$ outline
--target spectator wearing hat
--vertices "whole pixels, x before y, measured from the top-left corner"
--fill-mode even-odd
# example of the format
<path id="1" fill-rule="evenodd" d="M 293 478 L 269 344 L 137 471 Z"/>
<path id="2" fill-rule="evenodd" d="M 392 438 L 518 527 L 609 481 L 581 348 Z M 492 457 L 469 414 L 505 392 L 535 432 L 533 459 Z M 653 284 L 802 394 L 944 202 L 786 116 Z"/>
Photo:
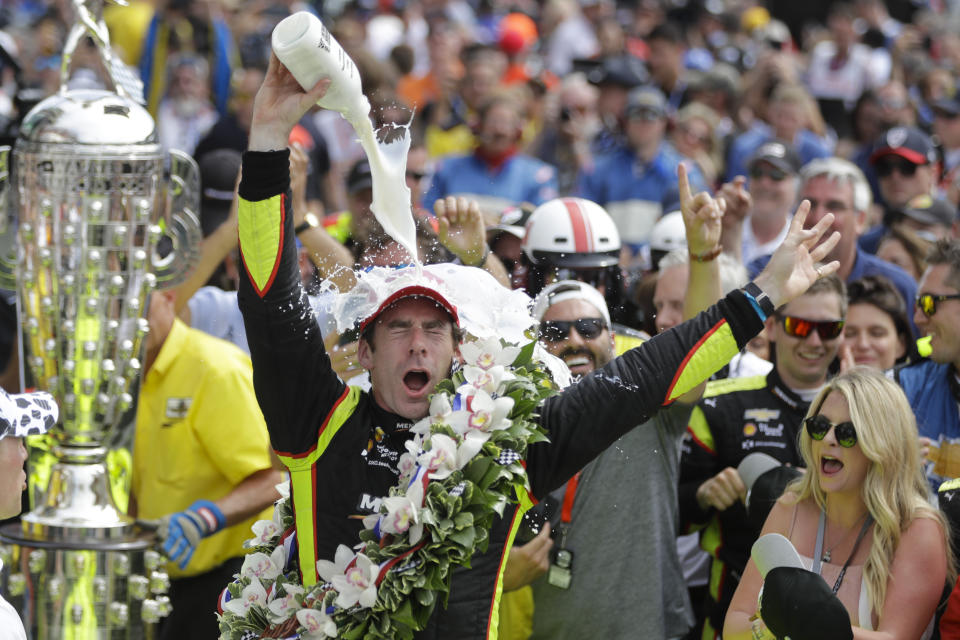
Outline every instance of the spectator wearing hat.
<path id="1" fill-rule="evenodd" d="M 735 256 L 740 256 L 745 265 L 758 258 L 770 255 L 780 245 L 788 230 L 793 206 L 796 201 L 799 185 L 800 158 L 790 144 L 778 141 L 769 141 L 760 146 L 748 162 L 749 190 L 745 179 L 740 177 L 722 187 L 721 191 L 727 203 L 727 211 L 724 217 L 725 235 L 725 250 Z"/>
<path id="2" fill-rule="evenodd" d="M 24 437 L 43 434 L 57 423 L 59 411 L 53 397 L 45 392 L 11 395 L 0 388 L 0 521 L 17 516 L 21 510 L 23 492 L 26 488 L 26 475 L 23 467 L 27 459 L 27 451 L 24 445 Z M 14 608 L 0 596 L 0 636 L 5 640 L 26 640 L 26 633 L 20 617 Z M 4 564 L 0 559 L 0 572 Z"/>
<path id="3" fill-rule="evenodd" d="M 600 129 L 591 142 L 591 151 L 596 155 L 611 153 L 624 143 L 624 127 L 626 107 L 630 91 L 648 81 L 649 75 L 641 60 L 629 54 L 620 54 L 601 59 L 598 64 L 587 72 L 587 80 L 598 87 L 597 109 L 601 125 Z"/>
<path id="4" fill-rule="evenodd" d="M 462 196 L 479 201 L 481 211 L 495 214 L 509 206 L 525 202 L 538 205 L 557 196 L 556 170 L 553 166 L 530 156 L 519 152 L 518 145 L 521 139 L 524 125 L 524 114 L 520 103 L 506 95 L 490 97 L 479 109 L 476 134 L 477 145 L 471 154 L 448 156 L 439 161 L 423 203 L 429 211 L 437 200 L 450 196 Z"/>
<path id="5" fill-rule="evenodd" d="M 661 200 L 663 193 L 675 186 L 677 166 L 682 162 L 682 157 L 665 139 L 667 101 L 662 92 L 655 87 L 645 86 L 634 89 L 629 95 L 626 107 L 625 142 L 614 151 L 596 159 L 592 170 L 583 172 L 580 179 L 580 196 L 604 206 L 616 224 L 623 241 L 636 249 L 647 240 L 651 229 L 662 213 Z M 698 169 L 691 166 L 688 171 L 694 190 L 704 190 L 706 186 Z"/>
<path id="6" fill-rule="evenodd" d="M 953 236 L 954 226 L 957 220 L 957 208 L 947 200 L 926 194 L 922 194 L 913 198 L 901 209 L 897 212 L 892 222 L 893 226 L 901 226 L 911 230 L 920 237 L 932 241 L 943 238 L 949 238 Z"/>
<path id="7" fill-rule="evenodd" d="M 882 224 L 867 231 L 859 243 L 869 253 L 875 253 L 880 239 L 908 202 L 919 195 L 932 195 L 936 184 L 936 150 L 932 139 L 916 127 L 898 126 L 887 130 L 875 140 L 869 161 L 877 177 L 878 186 L 885 210 Z"/>

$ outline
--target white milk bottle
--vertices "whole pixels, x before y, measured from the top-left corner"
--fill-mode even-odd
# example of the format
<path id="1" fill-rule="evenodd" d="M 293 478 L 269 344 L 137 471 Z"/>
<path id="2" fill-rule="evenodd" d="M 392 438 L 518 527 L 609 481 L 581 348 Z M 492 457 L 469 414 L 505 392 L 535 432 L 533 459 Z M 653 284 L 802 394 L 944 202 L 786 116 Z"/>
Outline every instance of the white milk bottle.
<path id="1" fill-rule="evenodd" d="M 373 186 L 373 200 L 371 209 L 385 231 L 407 250 L 415 263 L 419 265 L 416 249 L 416 230 L 410 206 L 410 191 L 405 182 L 405 165 L 410 143 L 409 131 L 389 143 L 378 144 L 369 116 L 370 105 L 361 88 L 361 79 L 356 65 L 317 17 L 308 12 L 298 12 L 280 21 L 272 33 L 272 47 L 278 58 L 305 90 L 311 89 L 323 77 L 331 77 L 331 83 L 325 95 L 317 102 L 321 107 L 340 112 L 355 130 L 370 163 Z"/>

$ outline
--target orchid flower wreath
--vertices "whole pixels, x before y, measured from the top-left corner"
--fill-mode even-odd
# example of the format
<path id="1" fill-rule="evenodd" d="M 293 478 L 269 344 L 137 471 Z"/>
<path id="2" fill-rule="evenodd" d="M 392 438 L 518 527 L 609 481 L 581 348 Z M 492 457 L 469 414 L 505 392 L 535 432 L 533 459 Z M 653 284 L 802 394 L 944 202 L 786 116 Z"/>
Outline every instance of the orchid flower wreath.
<path id="1" fill-rule="evenodd" d="M 452 568 L 467 564 L 475 553 L 487 550 L 492 523 L 515 498 L 516 487 L 530 488 L 523 464 L 528 445 L 547 439 L 533 415 L 543 400 L 559 390 L 548 367 L 550 357 L 533 339 L 520 346 L 494 336 L 462 344 L 463 367 L 437 385 L 428 416 L 411 427 L 415 435 L 399 460 L 400 480 L 381 501 L 380 513 L 366 517 L 355 549 L 340 545 L 333 561 L 318 560 L 316 570 L 324 582 L 304 588 L 286 535 L 295 522 L 286 486 L 270 521 L 259 521 L 252 527 L 255 537 L 246 544 L 254 549 L 245 559 L 237 580 L 228 587 L 220 620 L 221 640 L 250 640 L 258 638 L 298 638 L 302 640 L 378 638 L 408 639 L 425 626 L 437 602 L 448 597 Z"/>

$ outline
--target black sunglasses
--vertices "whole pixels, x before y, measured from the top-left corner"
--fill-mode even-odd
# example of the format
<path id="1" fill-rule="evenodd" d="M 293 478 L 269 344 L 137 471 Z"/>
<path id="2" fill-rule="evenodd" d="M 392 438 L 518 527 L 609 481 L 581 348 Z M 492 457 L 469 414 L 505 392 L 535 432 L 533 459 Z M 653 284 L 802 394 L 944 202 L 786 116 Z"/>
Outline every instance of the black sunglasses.
<path id="1" fill-rule="evenodd" d="M 852 422 L 848 421 L 834 425 L 824 415 L 819 414 L 806 418 L 804 422 L 808 435 L 815 441 L 822 441 L 829 432 L 831 428 L 835 428 L 835 438 L 840 446 L 846 448 L 850 448 L 856 445 L 858 440 L 856 430 Z"/>
<path id="2" fill-rule="evenodd" d="M 917 306 L 925 316 L 932 317 L 937 311 L 937 303 L 949 300 L 960 299 L 960 294 L 948 294 L 938 295 L 926 293 L 917 296 L 916 301 Z"/>
<path id="3" fill-rule="evenodd" d="M 911 177 L 916 173 L 918 165 L 903 159 L 885 158 L 878 161 L 875 166 L 875 170 L 878 177 L 889 177 L 895 170 L 905 177 Z"/>
<path id="4" fill-rule="evenodd" d="M 781 318 L 784 330 L 789 335 L 800 338 L 807 338 L 813 331 L 817 332 L 822 340 L 830 340 L 835 339 L 841 335 L 845 323 L 843 320 L 831 321 L 818 321 L 808 320 L 792 316 L 784 316 Z"/>
<path id="5" fill-rule="evenodd" d="M 788 174 L 781 169 L 774 167 L 765 168 L 758 166 L 754 166 L 749 171 L 750 177 L 755 180 L 765 176 L 776 182 L 780 182 L 787 178 Z"/>
<path id="6" fill-rule="evenodd" d="M 553 320 L 540 322 L 539 335 L 540 339 L 550 342 L 558 342 L 566 339 L 572 327 L 585 339 L 593 339 L 599 336 L 607 326 L 603 318 L 581 318 L 573 321 Z"/>

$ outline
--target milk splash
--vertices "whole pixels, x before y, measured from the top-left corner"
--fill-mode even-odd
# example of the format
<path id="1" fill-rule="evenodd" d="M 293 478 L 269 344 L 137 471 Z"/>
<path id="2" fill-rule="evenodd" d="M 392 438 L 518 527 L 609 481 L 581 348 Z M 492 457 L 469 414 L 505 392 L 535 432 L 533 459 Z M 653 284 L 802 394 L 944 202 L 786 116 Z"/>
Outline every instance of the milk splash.
<path id="1" fill-rule="evenodd" d="M 281 21 L 272 32 L 272 47 L 278 58 L 305 90 L 309 90 L 323 77 L 330 77 L 332 82 L 325 96 L 318 101 L 319 106 L 339 112 L 353 127 L 370 164 L 373 187 L 372 212 L 387 234 L 407 250 L 420 272 L 421 268 L 417 250 L 416 229 L 410 205 L 411 195 L 405 179 L 406 161 L 410 145 L 409 125 L 397 125 L 384 142 L 379 142 L 369 117 L 370 106 L 361 89 L 361 80 L 356 65 L 317 17 L 308 12 L 298 12 Z"/>

